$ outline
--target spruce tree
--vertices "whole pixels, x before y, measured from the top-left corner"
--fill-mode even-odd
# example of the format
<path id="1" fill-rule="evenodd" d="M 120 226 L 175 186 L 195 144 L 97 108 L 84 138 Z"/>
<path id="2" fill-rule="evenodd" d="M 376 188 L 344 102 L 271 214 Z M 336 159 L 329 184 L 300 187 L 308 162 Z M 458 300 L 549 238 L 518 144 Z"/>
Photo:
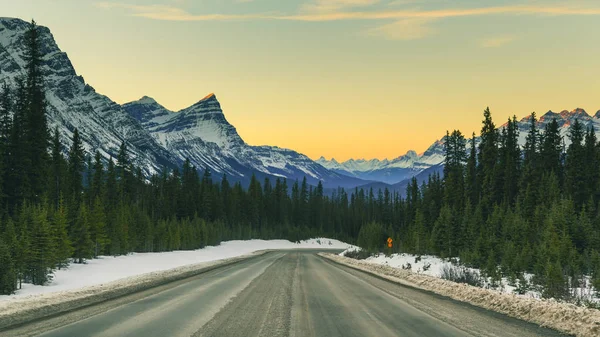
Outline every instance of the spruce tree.
<path id="1" fill-rule="evenodd" d="M 13 294 L 16 290 L 17 282 L 16 272 L 14 266 L 14 262 L 8 245 L 0 237 L 0 295 L 9 295 Z"/>
<path id="2" fill-rule="evenodd" d="M 106 229 L 106 221 L 105 210 L 103 205 L 99 197 L 96 197 L 94 201 L 93 206 L 91 211 L 90 222 L 90 238 L 93 243 L 94 248 L 94 252 L 93 256 L 96 257 L 104 252 L 105 247 L 109 245 L 109 241 L 108 236 Z"/>
<path id="3" fill-rule="evenodd" d="M 43 204 L 35 207 L 30 207 L 28 211 L 32 212 L 31 235 L 29 253 L 27 257 L 28 272 L 31 278 L 31 283 L 38 285 L 44 285 L 51 281 L 54 267 L 55 258 L 54 254 L 55 250 L 48 218 L 48 209 L 47 205 Z"/>
<path id="4" fill-rule="evenodd" d="M 68 166 L 68 191 L 69 201 L 74 212 L 76 211 L 82 199 L 83 186 L 84 156 L 84 152 L 81 138 L 77 129 L 74 129 L 72 140 L 72 145 L 69 151 Z"/>
<path id="5" fill-rule="evenodd" d="M 583 126 L 578 120 L 576 120 L 570 127 L 568 136 L 571 142 L 567 150 L 565 168 L 565 189 L 569 196 L 572 198 L 576 205 L 582 206 L 588 201 L 589 197 L 587 193 L 588 189 L 586 177 L 587 173 L 585 163 L 586 160 L 590 160 L 593 158 L 586 158 L 586 153 L 583 142 L 585 137 L 584 133 Z M 597 167 L 593 169 L 597 171 Z"/>
<path id="6" fill-rule="evenodd" d="M 13 107 L 12 124 L 10 139 L 8 146 L 8 153 L 6 157 L 4 184 L 4 189 L 9 211 L 12 213 L 17 210 L 20 205 L 31 198 L 31 184 L 29 172 L 31 168 L 30 153 L 30 147 L 26 136 L 28 133 L 27 115 L 28 109 L 28 101 L 27 90 L 24 78 L 16 77 L 17 86 L 15 102 Z"/>
<path id="7" fill-rule="evenodd" d="M 41 43 L 39 27 L 33 20 L 25 36 L 25 50 L 26 90 L 26 142 L 28 149 L 27 153 L 30 166 L 27 169 L 32 196 L 36 200 L 41 200 L 43 194 L 46 190 L 48 181 L 47 173 L 49 160 L 48 151 L 50 139 L 48 129 L 46 113 L 47 109 L 47 105 L 44 90 L 42 67 L 43 49 Z"/>
<path id="8" fill-rule="evenodd" d="M 71 241 L 68 234 L 67 227 L 68 222 L 67 217 L 68 212 L 62 198 L 60 199 L 58 208 L 54 212 L 51 225 L 52 231 L 52 236 L 54 244 L 54 262 L 57 268 L 60 269 L 68 266 L 70 259 L 74 252 Z"/>
<path id="9" fill-rule="evenodd" d="M 473 133 L 470 142 L 470 150 L 469 155 L 467 160 L 465 176 L 465 195 L 466 199 L 470 202 L 472 206 L 476 205 L 479 201 L 479 194 L 477 180 L 477 150 L 475 140 L 475 133 Z"/>
<path id="10" fill-rule="evenodd" d="M 99 151 L 96 151 L 94 159 L 93 170 L 91 182 L 90 187 L 90 201 L 94 201 L 98 198 L 100 198 L 103 196 L 104 176 L 104 169 L 101 156 Z"/>
<path id="11" fill-rule="evenodd" d="M 84 202 L 80 205 L 77 218 L 73 225 L 72 235 L 72 239 L 74 251 L 73 258 L 74 256 L 74 262 L 81 264 L 85 262 L 85 260 L 92 258 L 94 250 L 93 247 L 93 243 L 90 237 L 90 225 L 89 212 Z"/>
<path id="12" fill-rule="evenodd" d="M 478 166 L 479 184 L 481 185 L 482 201 L 485 205 L 489 205 L 484 210 L 486 214 L 490 211 L 489 207 L 500 201 L 497 181 L 498 147 L 498 133 L 490 112 L 488 107 L 484 112 L 484 118 L 481 133 L 481 141 L 479 145 Z"/>

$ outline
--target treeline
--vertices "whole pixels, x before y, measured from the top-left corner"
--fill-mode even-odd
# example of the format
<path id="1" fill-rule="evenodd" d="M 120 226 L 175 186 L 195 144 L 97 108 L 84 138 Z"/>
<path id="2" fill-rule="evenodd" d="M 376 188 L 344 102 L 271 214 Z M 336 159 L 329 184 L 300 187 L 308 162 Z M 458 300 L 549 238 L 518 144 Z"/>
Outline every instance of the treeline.
<path id="1" fill-rule="evenodd" d="M 590 284 L 600 291 L 600 146 L 592 126 L 587 127 L 577 120 L 570 127 L 567 135 L 569 146 L 561 135 L 557 120 L 550 121 L 543 130 L 539 130 L 535 112 L 530 117 L 525 147 L 518 146 L 519 132 L 516 117 L 510 118 L 503 128 L 497 128 L 492 119 L 490 111 L 486 108 L 478 145 L 474 133 L 469 141 L 460 131 L 454 131 L 445 137 L 444 179 L 435 174 L 420 185 L 413 179 L 406 192 L 406 198 L 401 201 L 399 219 L 393 222 L 382 222 L 391 226 L 372 225 L 364 228 L 365 232 L 359 238 L 359 243 L 368 248 L 381 248 L 384 234 L 394 236 L 400 244 L 395 250 L 420 254 L 433 254 L 444 257 L 459 257 L 461 262 L 468 266 L 480 268 L 496 285 L 504 276 L 523 293 L 533 286 L 546 297 L 573 299 L 578 296 L 578 289 L 590 289 Z M 534 275 L 530 281 L 525 277 L 525 273 Z"/>

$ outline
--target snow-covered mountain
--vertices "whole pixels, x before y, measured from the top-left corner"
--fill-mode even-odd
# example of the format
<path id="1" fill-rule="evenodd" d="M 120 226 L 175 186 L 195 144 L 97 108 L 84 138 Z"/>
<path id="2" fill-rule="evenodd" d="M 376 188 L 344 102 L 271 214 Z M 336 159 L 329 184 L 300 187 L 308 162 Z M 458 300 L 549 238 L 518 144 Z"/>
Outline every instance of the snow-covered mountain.
<path id="1" fill-rule="evenodd" d="M 412 177 L 432 166 L 440 163 L 444 160 L 443 146 L 443 142 L 438 140 L 431 145 L 425 152 L 418 154 L 412 150 L 403 155 L 391 160 L 385 159 L 384 160 L 374 159 L 369 160 L 361 159 L 356 160 L 352 159 L 340 163 L 333 158 L 329 161 L 323 157 L 319 158 L 316 162 L 331 170 L 342 174 L 351 176 L 366 180 L 372 180 L 382 182 L 389 184 L 395 184 Z"/>
<path id="2" fill-rule="evenodd" d="M 367 182 L 357 178 L 345 176 L 325 168 L 304 155 L 291 150 L 267 146 L 251 146 L 245 143 L 231 124 L 227 122 L 216 96 L 211 94 L 190 107 L 175 113 L 168 110 L 149 97 L 121 106 L 105 96 L 98 93 L 77 74 L 66 54 L 59 49 L 49 29 L 40 25 L 41 46 L 45 55 L 42 70 L 45 76 L 45 87 L 49 110 L 48 120 L 51 127 L 59 127 L 64 148 L 70 147 L 72 134 L 76 127 L 80 132 L 85 150 L 90 154 L 99 151 L 106 158 L 115 157 L 122 142 L 127 142 L 130 156 L 136 165 L 142 167 L 148 175 L 164 169 L 179 166 L 188 158 L 199 169 L 209 168 L 216 175 L 227 174 L 230 180 L 248 182 L 253 173 L 260 179 L 267 177 L 285 177 L 289 179 L 302 179 L 305 175 L 310 184 L 316 184 L 320 180 L 328 187 L 353 187 Z M 7 82 L 14 87 L 16 78 L 24 73 L 24 36 L 29 24 L 23 20 L 10 18 L 0 18 L 0 82 Z"/>
<path id="3" fill-rule="evenodd" d="M 315 184 L 321 179 L 327 187 L 352 187 L 365 183 L 365 181 L 340 174 L 325 168 L 304 155 L 291 150 L 268 146 L 252 146 L 245 143 L 236 130 L 226 119 L 216 95 L 210 94 L 193 105 L 177 112 L 170 111 L 150 97 L 144 97 L 139 100 L 124 104 L 123 108 L 141 124 L 166 150 L 180 158 L 189 158 L 192 163 L 199 168 L 208 167 L 217 172 L 224 173 L 234 177 L 248 177 L 253 173 L 296 179 L 301 179 L 306 175 L 308 182 Z"/>
<path id="4" fill-rule="evenodd" d="M 436 173 L 441 171 L 438 166 L 444 162 L 444 142 L 442 136 L 441 140 L 436 140 L 423 154 L 418 154 L 414 151 L 409 151 L 404 155 L 392 160 L 386 159 L 382 160 L 374 159 L 369 160 L 361 159 L 357 160 L 351 159 L 340 163 L 333 158 L 329 160 L 322 157 L 317 160 L 318 163 L 331 170 L 347 175 L 367 180 L 372 180 L 385 183 L 403 188 L 407 181 L 414 176 L 427 178 L 426 173 L 435 168 Z M 577 120 L 583 124 L 585 128 L 593 126 L 600 139 L 600 110 L 593 115 L 589 115 L 583 108 L 577 108 L 571 111 L 565 110 L 558 112 L 549 111 L 538 117 L 537 127 L 543 132 L 547 124 L 556 119 L 560 128 L 560 132 L 564 139 L 566 145 L 571 144 L 568 137 L 569 127 Z M 524 146 L 531 121 L 531 114 L 518 121 L 519 135 L 519 145 Z M 501 130 L 506 124 L 500 126 Z"/>
<path id="5" fill-rule="evenodd" d="M 62 144 L 68 148 L 71 144 L 72 132 L 77 128 L 80 132 L 85 150 L 89 153 L 99 150 L 105 158 L 116 157 L 120 144 L 125 140 L 128 144 L 129 154 L 136 164 L 144 169 L 147 174 L 157 172 L 164 166 L 171 166 L 177 164 L 177 159 L 164 149 L 136 119 L 132 117 L 118 104 L 98 93 L 77 74 L 66 54 L 59 49 L 49 29 L 45 27 L 40 27 L 41 47 L 45 53 L 42 69 L 45 79 L 46 98 L 48 102 L 49 123 L 51 128 L 58 127 L 61 135 Z M 0 18 L 0 82 L 8 82 L 14 89 L 16 78 L 24 73 L 24 34 L 28 27 L 28 23 L 19 19 Z"/>

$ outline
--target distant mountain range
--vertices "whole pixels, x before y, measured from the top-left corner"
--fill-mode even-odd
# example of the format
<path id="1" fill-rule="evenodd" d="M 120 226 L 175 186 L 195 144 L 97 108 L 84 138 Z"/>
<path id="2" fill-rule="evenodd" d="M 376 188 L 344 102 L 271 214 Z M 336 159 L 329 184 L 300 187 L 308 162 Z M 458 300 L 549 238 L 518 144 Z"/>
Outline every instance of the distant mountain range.
<path id="1" fill-rule="evenodd" d="M 391 160 L 386 159 L 382 160 L 374 159 L 369 160 L 361 159 L 356 160 L 352 159 L 340 163 L 333 158 L 327 161 L 324 157 L 319 158 L 316 162 L 333 171 L 365 180 L 369 180 L 381 182 L 388 184 L 395 184 L 412 177 L 432 166 L 439 164 L 444 160 L 444 154 L 443 141 L 438 140 L 431 145 L 424 153 L 418 154 L 414 151 L 409 151 L 404 155 Z"/>
<path id="2" fill-rule="evenodd" d="M 420 181 L 426 179 L 430 172 L 442 172 L 443 152 L 443 138 L 434 142 L 426 151 L 420 154 L 412 151 L 391 160 L 349 160 L 340 163 L 334 159 L 327 160 L 323 157 L 315 161 L 298 152 L 273 146 L 253 146 L 246 143 L 237 132 L 236 128 L 228 122 L 215 95 L 210 94 L 191 106 L 176 112 L 170 111 L 150 97 L 144 97 L 136 101 L 121 105 L 98 93 L 77 74 L 67 55 L 59 49 L 49 28 L 39 26 L 44 57 L 42 70 L 44 74 L 50 126 L 59 128 L 65 152 L 70 146 L 73 132 L 77 127 L 82 137 L 85 151 L 89 154 L 99 151 L 105 159 L 115 158 L 122 141 L 127 144 L 130 158 L 148 175 L 181 166 L 187 158 L 200 170 L 208 167 L 216 177 L 226 174 L 231 181 L 239 181 L 246 185 L 254 173 L 259 179 L 283 177 L 292 180 L 306 178 L 310 184 L 315 185 L 321 180 L 327 189 L 364 187 L 387 188 L 404 192 L 408 179 L 415 177 Z M 22 20 L 11 18 L 0 18 L 0 82 L 7 82 L 14 87 L 16 78 L 24 73 L 24 34 L 30 24 Z M 568 128 L 576 118 L 600 132 L 600 110 L 592 117 L 582 109 L 557 113 L 550 111 L 540 117 L 540 129 L 555 117 L 558 121 L 563 135 L 567 134 Z M 519 121 L 520 141 L 524 145 L 530 115 Z"/>
<path id="3" fill-rule="evenodd" d="M 415 176 L 420 183 L 424 180 L 433 172 L 442 172 L 444 157 L 444 145 L 442 136 L 441 140 L 436 140 L 423 154 L 418 154 L 414 151 L 409 151 L 404 155 L 391 160 L 386 159 L 382 160 L 374 159 L 369 160 L 361 159 L 351 159 L 340 163 L 333 158 L 329 161 L 323 157 L 319 158 L 316 162 L 327 168 L 336 172 L 366 180 L 372 180 L 386 184 L 371 183 L 364 186 L 381 188 L 385 187 L 403 192 L 409 180 Z M 560 128 L 560 132 L 565 141 L 565 145 L 569 145 L 568 133 L 570 125 L 577 119 L 586 127 L 593 127 L 600 138 L 600 110 L 593 115 L 588 114 L 584 109 L 577 108 L 571 111 L 565 110 L 558 112 L 549 111 L 538 117 L 537 127 L 543 132 L 548 123 L 556 119 Z M 519 144 L 523 147 L 531 121 L 531 114 L 518 121 L 519 135 Z M 506 124 L 499 126 L 503 128 Z"/>

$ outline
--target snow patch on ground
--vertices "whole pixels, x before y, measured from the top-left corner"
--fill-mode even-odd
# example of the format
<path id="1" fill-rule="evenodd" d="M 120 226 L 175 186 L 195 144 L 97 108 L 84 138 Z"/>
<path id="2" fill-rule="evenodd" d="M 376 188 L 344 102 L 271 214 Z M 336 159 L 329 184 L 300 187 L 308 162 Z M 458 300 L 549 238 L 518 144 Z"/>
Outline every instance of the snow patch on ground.
<path id="1" fill-rule="evenodd" d="M 129 277 L 212 261 L 216 261 L 244 255 L 261 250 L 294 249 L 346 249 L 352 246 L 334 239 L 317 238 L 294 243 L 286 240 L 265 240 L 227 241 L 218 246 L 212 246 L 192 251 L 179 251 L 156 253 L 133 253 L 125 256 L 111 257 L 102 256 L 97 259 L 88 260 L 86 264 L 71 264 L 67 269 L 57 270 L 51 283 L 45 286 L 38 286 L 30 284 L 23 284 L 23 288 L 14 295 L 8 296 L 4 295 L 0 296 L 0 302 L 13 300 L 17 298 L 69 290 L 106 283 Z"/>
<path id="2" fill-rule="evenodd" d="M 506 315 L 554 329 L 565 333 L 582 337 L 593 337 L 600 336 L 600 310 L 580 307 L 571 304 L 563 303 L 552 300 L 539 300 L 532 298 L 519 297 L 513 294 L 500 293 L 496 291 L 453 282 L 428 275 L 420 274 L 382 264 L 377 264 L 370 261 L 353 259 L 331 254 L 320 254 L 323 256 L 336 262 L 378 275 L 397 283 L 425 290 L 463 302 L 501 313 Z"/>
<path id="3" fill-rule="evenodd" d="M 442 271 L 444 267 L 457 267 L 447 259 L 443 259 L 436 256 L 426 255 L 416 255 L 403 253 L 387 255 L 381 253 L 372 256 L 362 261 L 370 263 L 408 270 L 418 274 L 426 275 L 438 278 L 442 278 Z M 542 298 L 541 292 L 530 286 L 528 290 L 522 294 L 519 294 L 517 284 L 504 277 L 498 282 L 494 283 L 490 278 L 483 277 L 480 270 L 475 268 L 469 268 L 460 266 L 481 276 L 484 288 L 507 294 L 515 294 L 521 297 L 540 299 Z M 577 288 L 573 290 L 574 301 L 576 300 L 587 301 L 593 303 L 599 303 L 600 299 L 592 288 L 589 278 L 584 282 L 589 286 L 586 288 Z M 530 282 L 532 278 L 533 274 L 525 274 L 524 277 Z M 345 252 L 358 249 L 353 247 L 339 254 L 340 256 L 344 256 Z M 459 258 L 455 258 L 455 263 L 459 262 Z"/>
<path id="4" fill-rule="evenodd" d="M 196 275 L 204 271 L 261 254 L 269 250 L 300 249 L 347 249 L 353 246 L 334 239 L 317 238 L 294 243 L 286 240 L 269 240 L 227 241 L 218 246 L 192 251 L 181 251 L 161 253 L 141 253 L 118 257 L 103 257 L 83 265 L 72 265 L 66 270 L 57 271 L 51 284 L 47 286 L 37 286 L 27 285 L 14 296 L 0 296 L 0 328 L 17 325 L 54 314 L 79 308 L 151 288 Z"/>
<path id="5" fill-rule="evenodd" d="M 367 258 L 365 261 L 376 264 L 385 265 L 396 268 L 406 268 L 410 266 L 410 270 L 419 274 L 422 274 L 440 278 L 442 274 L 442 267 L 450 264 L 449 262 L 434 256 L 425 255 L 421 256 L 419 261 L 416 255 L 401 253 L 403 254 L 393 254 L 389 256 L 382 254 L 377 255 Z"/>

